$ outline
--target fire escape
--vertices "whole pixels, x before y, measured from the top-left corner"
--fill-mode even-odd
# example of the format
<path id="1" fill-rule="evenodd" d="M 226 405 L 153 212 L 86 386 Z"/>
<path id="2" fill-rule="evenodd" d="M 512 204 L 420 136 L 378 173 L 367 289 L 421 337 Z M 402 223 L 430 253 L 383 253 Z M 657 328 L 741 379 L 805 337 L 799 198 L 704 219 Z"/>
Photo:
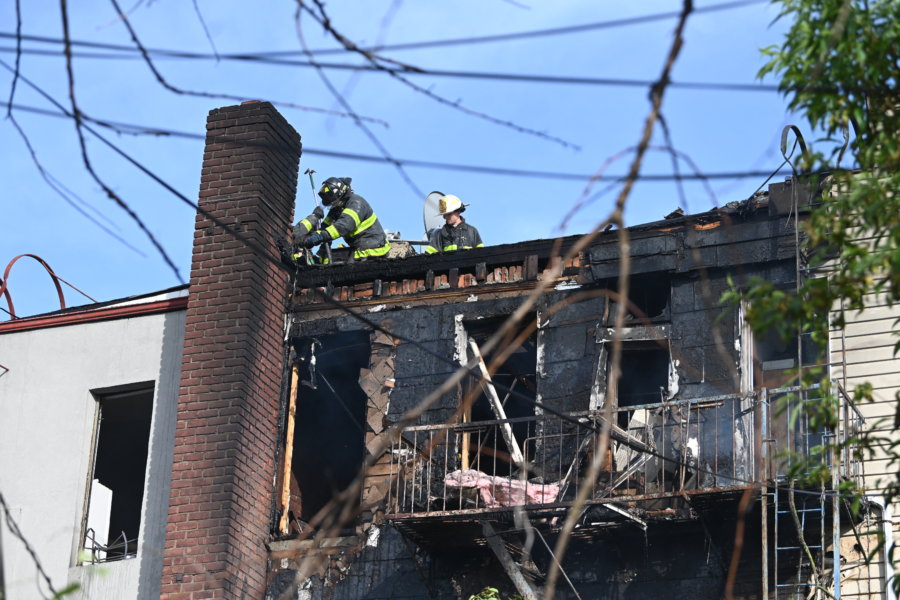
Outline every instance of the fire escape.
<path id="1" fill-rule="evenodd" d="M 822 457 L 833 476 L 818 489 L 794 491 L 792 463 L 812 456 L 828 435 L 843 440 L 859 427 L 861 417 L 847 397 L 840 396 L 840 426 L 832 434 L 814 430 L 805 418 L 802 403 L 815 400 L 815 392 L 787 388 L 746 394 L 662 401 L 602 411 L 407 427 L 390 450 L 392 481 L 386 518 L 413 540 L 425 548 L 462 551 L 483 545 L 491 548 L 524 598 L 534 597 L 546 574 L 530 557 L 538 550 L 550 554 L 570 511 L 577 510 L 572 538 L 600 543 L 611 536 L 644 536 L 650 528 L 712 519 L 717 513 L 734 513 L 739 498 L 749 489 L 757 501 L 762 494 L 762 586 L 770 598 L 806 597 L 810 590 L 825 586 L 826 565 L 839 560 L 837 540 L 850 517 L 834 493 L 841 481 L 859 477 L 858 464 L 848 451 Z M 594 482 L 587 477 L 589 466 L 599 452 L 602 469 Z M 610 436 L 606 448 L 599 446 L 605 424 Z M 502 411 L 502 398 L 488 391 Z M 587 494 L 582 505 L 574 500 L 581 494 Z"/>

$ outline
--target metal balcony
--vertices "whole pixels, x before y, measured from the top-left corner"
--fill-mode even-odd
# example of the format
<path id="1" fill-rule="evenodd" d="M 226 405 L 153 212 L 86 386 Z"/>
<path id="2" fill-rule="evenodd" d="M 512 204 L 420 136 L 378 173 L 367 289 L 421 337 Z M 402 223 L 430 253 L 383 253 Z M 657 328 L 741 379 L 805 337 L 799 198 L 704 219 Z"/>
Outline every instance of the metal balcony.
<path id="1" fill-rule="evenodd" d="M 860 426 L 861 416 L 845 395 L 836 394 L 837 429 L 832 431 L 811 428 L 807 410 L 811 402 L 822 402 L 816 390 L 789 388 L 747 394 L 676 400 L 611 410 L 558 416 L 546 415 L 513 419 L 407 427 L 390 449 L 391 484 L 387 500 L 387 517 L 392 520 L 486 516 L 522 507 L 552 526 L 582 491 L 586 493 L 584 516 L 588 518 L 592 507 L 603 507 L 600 520 L 641 520 L 650 513 L 675 517 L 687 498 L 708 502 L 715 495 L 734 498 L 734 493 L 794 471 L 808 458 L 824 461 L 842 479 L 859 477 L 858 461 L 848 452 L 821 454 L 821 445 L 844 439 Z M 592 483 L 586 475 L 596 456 L 602 465 L 598 477 Z M 604 428 L 609 433 L 608 444 L 600 446 Z"/>

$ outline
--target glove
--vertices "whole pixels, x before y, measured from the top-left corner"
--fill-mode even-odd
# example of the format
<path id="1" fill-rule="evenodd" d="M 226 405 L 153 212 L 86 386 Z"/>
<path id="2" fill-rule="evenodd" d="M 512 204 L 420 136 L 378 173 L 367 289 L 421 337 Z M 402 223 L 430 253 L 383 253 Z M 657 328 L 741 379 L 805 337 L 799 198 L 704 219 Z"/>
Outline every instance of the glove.
<path id="1" fill-rule="evenodd" d="M 294 268 L 296 268 L 295 260 L 290 250 L 290 244 L 284 240 L 280 239 L 276 239 L 276 246 L 279 251 L 281 262 L 287 266 Z"/>
<path id="2" fill-rule="evenodd" d="M 300 241 L 299 245 L 305 248 L 311 248 L 324 242 L 325 240 L 324 236 L 320 233 L 312 233 L 304 239 Z"/>
<path id="3" fill-rule="evenodd" d="M 324 211 L 322 207 L 317 205 L 312 214 L 318 218 L 320 220 L 324 218 Z"/>

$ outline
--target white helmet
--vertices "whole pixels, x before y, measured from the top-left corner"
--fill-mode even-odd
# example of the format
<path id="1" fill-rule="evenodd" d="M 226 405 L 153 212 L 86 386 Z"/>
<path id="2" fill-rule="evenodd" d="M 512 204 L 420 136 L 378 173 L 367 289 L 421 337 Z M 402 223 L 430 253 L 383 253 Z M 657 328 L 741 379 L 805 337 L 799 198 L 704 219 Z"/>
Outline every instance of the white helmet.
<path id="1" fill-rule="evenodd" d="M 438 214 L 442 216 L 458 210 L 462 213 L 468 205 L 462 203 L 459 197 L 448 193 L 440 198 L 438 206 L 439 212 Z"/>

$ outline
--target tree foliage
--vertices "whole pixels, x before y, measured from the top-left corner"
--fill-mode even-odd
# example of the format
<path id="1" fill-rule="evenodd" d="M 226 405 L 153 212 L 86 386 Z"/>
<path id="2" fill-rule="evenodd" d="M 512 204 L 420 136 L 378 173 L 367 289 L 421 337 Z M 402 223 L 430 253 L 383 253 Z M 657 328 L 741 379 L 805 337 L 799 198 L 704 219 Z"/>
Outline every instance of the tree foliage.
<path id="1" fill-rule="evenodd" d="M 881 305 L 895 306 L 900 300 L 900 147 L 897 136 L 900 131 L 900 3 L 895 0 L 775 0 L 783 7 L 779 18 L 792 20 L 782 44 L 762 50 L 768 59 L 758 76 L 776 76 L 792 110 L 801 115 L 810 129 L 822 136 L 793 164 L 800 183 L 812 191 L 815 203 L 801 224 L 802 257 L 809 276 L 801 277 L 796 289 L 788 292 L 760 279 L 726 293 L 725 301 L 745 302 L 747 319 L 757 335 L 775 331 L 785 340 L 806 334 L 820 350 L 819 365 L 827 365 L 830 329 L 845 329 L 849 315 L 866 311 L 875 297 Z M 893 475 L 875 483 L 889 502 L 900 497 L 900 398 L 895 390 L 895 418 L 871 424 L 869 430 L 831 437 L 808 456 L 794 462 L 789 479 L 803 478 L 811 488 L 835 482 L 831 467 L 840 463 L 839 452 L 847 451 L 857 458 L 877 455 L 887 458 Z M 800 384 L 808 390 L 818 385 L 811 402 L 798 403 L 811 427 L 834 432 L 840 427 L 838 391 L 833 388 L 828 369 L 821 366 L 799 370 Z M 860 507 L 862 494 L 852 481 L 841 481 L 836 491 L 850 498 L 853 511 Z M 851 391 L 856 404 L 873 400 L 873 384 L 864 382 Z M 894 356 L 900 352 L 900 342 L 894 343 Z M 893 579 L 894 590 L 900 589 L 900 579 Z M 900 319 L 896 320 L 893 332 L 896 336 Z"/>
<path id="2" fill-rule="evenodd" d="M 795 165 L 801 181 L 819 195 L 803 223 L 804 259 L 811 270 L 827 265 L 827 277 L 808 277 L 800 281 L 795 292 L 778 291 L 769 281 L 757 280 L 726 295 L 727 300 L 748 302 L 747 319 L 757 333 L 775 330 L 786 340 L 798 334 L 808 334 L 825 355 L 830 328 L 844 328 L 848 314 L 864 311 L 873 294 L 890 307 L 900 301 L 900 146 L 897 138 L 900 122 L 900 93 L 897 86 L 900 73 L 900 3 L 895 0 L 779 0 L 783 8 L 779 18 L 793 19 L 782 44 L 762 50 L 768 61 L 758 75 L 779 77 L 781 91 L 788 97 L 790 108 L 803 117 L 810 129 L 822 135 Z M 833 430 L 837 425 L 836 402 L 824 369 L 803 371 L 801 383 L 808 386 L 818 383 L 824 388 L 823 400 L 809 404 L 811 422 Z M 895 468 L 900 467 L 900 448 L 894 440 L 860 436 L 849 440 L 857 454 L 877 445 L 886 448 Z M 889 499 L 900 495 L 900 471 L 897 476 L 880 484 Z M 872 399 L 872 386 L 864 382 L 853 391 L 856 401 Z M 831 477 L 826 468 L 806 466 L 819 480 Z M 892 428 L 900 429 L 900 391 L 896 392 L 897 414 Z M 894 347 L 895 356 L 900 350 L 900 341 Z M 818 455 L 829 454 L 823 446 Z"/>
<path id="3" fill-rule="evenodd" d="M 801 159 L 800 170 L 810 173 L 830 173 L 824 184 L 826 198 L 811 215 L 806 227 L 814 265 L 835 257 L 838 270 L 827 287 L 808 284 L 803 291 L 806 310 L 824 311 L 842 298 L 848 310 L 863 310 L 865 294 L 884 291 L 890 303 L 900 300 L 900 203 L 896 194 L 900 183 L 900 86 L 900 3 L 892 0 L 785 0 L 781 18 L 794 18 L 782 46 L 763 49 L 769 60 L 759 73 L 779 76 L 781 89 L 789 98 L 789 107 L 803 116 L 811 128 L 824 134 L 818 145 L 830 146 L 829 152 L 810 152 Z M 839 161 L 845 146 L 836 137 L 847 136 L 847 150 L 862 173 L 840 169 Z"/>

